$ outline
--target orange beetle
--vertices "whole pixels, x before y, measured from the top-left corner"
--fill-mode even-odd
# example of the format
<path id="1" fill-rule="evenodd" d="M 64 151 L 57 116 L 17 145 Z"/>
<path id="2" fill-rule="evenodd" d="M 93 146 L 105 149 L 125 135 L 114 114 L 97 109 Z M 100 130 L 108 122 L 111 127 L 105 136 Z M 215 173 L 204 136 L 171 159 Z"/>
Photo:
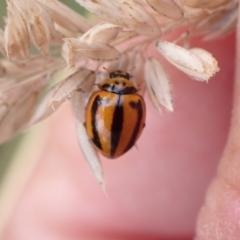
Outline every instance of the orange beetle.
<path id="1" fill-rule="evenodd" d="M 108 158 L 116 158 L 122 155 L 132 148 L 132 147 L 140 136 L 145 125 L 146 113 L 146 109 L 144 99 L 137 93 L 138 89 L 134 83 L 130 81 L 130 77 L 129 73 L 118 70 L 110 73 L 110 77 L 99 84 L 99 90 L 94 92 L 89 99 L 86 110 L 86 122 L 85 124 L 87 133 L 93 144 L 101 154 Z"/>

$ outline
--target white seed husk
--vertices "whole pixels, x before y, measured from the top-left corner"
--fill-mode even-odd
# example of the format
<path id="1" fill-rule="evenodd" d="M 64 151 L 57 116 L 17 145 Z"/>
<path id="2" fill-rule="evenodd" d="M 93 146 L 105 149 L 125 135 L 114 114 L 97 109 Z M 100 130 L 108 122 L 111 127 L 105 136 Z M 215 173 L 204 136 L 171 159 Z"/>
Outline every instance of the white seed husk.
<path id="1" fill-rule="evenodd" d="M 84 125 L 85 117 L 85 112 L 84 97 L 83 93 L 78 92 L 74 94 L 73 108 L 75 115 L 75 120 L 77 136 L 78 142 L 84 156 L 94 175 L 97 180 L 102 187 L 105 192 L 105 183 L 104 176 L 100 160 L 98 155 L 92 144 L 89 139 Z"/>
<path id="2" fill-rule="evenodd" d="M 172 64 L 180 70 L 182 71 L 194 79 L 201 81 L 208 81 L 219 69 L 216 61 L 211 54 L 206 51 L 202 49 L 198 49 L 198 51 L 196 52 L 189 50 L 183 48 L 179 46 L 169 42 L 163 41 L 159 41 L 157 44 L 157 48 L 162 55 Z"/>
<path id="3" fill-rule="evenodd" d="M 150 58 L 146 60 L 144 72 L 145 72 L 145 76 L 146 84 L 149 96 L 153 104 L 158 111 L 161 112 L 161 105 L 165 107 L 168 111 L 173 111 L 173 103 L 172 88 L 170 80 L 166 72 L 157 58 Z"/>

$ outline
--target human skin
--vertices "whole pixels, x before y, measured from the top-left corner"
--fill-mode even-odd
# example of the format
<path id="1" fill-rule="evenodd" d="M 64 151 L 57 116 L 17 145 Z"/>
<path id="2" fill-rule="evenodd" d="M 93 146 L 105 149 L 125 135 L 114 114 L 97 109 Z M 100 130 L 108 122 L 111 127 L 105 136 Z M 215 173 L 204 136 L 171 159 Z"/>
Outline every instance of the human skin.
<path id="1" fill-rule="evenodd" d="M 195 236 L 197 240 L 212 240 L 240 239 L 240 228 L 238 224 L 240 219 L 239 205 L 240 199 L 240 167 L 238 163 L 240 159 L 240 105 L 240 75 L 236 70 L 236 77 L 234 82 L 235 68 L 235 33 L 222 39 L 210 42 L 194 41 L 192 45 L 204 48 L 212 53 L 219 63 L 220 71 L 207 83 L 194 81 L 164 61 L 173 85 L 175 108 L 173 113 L 163 112 L 159 115 L 146 97 L 147 109 L 147 117 L 146 126 L 137 146 L 122 157 L 115 160 L 101 159 L 106 179 L 107 197 L 103 192 L 91 173 L 78 147 L 74 129 L 74 121 L 69 104 L 62 108 L 51 120 L 51 127 L 44 147 L 38 163 L 17 204 L 4 232 L 3 240 L 56 240 L 72 240 L 83 239 L 110 240 L 114 239 L 133 240 L 150 239 L 171 240 L 189 240 Z M 234 107 L 232 107 L 233 92 L 235 93 Z M 153 55 L 158 56 L 155 50 L 151 50 Z M 199 211 L 198 223 L 196 232 L 196 222 Z"/>

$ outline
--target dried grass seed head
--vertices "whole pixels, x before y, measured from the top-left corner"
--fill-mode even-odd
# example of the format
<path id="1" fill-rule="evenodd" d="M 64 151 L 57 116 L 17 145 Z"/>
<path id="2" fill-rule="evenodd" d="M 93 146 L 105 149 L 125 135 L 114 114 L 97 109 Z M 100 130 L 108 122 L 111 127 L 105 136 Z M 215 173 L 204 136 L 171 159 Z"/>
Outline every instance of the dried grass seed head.
<path id="1" fill-rule="evenodd" d="M 214 1 L 198 0 L 76 0 L 79 4 L 104 21 L 95 25 L 57 0 L 7 0 L 7 18 L 4 32 L 0 29 L 0 52 L 8 58 L 0 60 L 0 84 L 2 88 L 0 92 L 0 116 L 2 120 L 5 115 L 9 122 L 8 127 L 5 121 L 1 121 L 0 128 L 7 128 L 1 141 L 5 141 L 25 126 L 30 126 L 50 115 L 67 99 L 71 99 L 76 117 L 77 134 L 80 146 L 99 183 L 104 184 L 102 169 L 97 154 L 89 142 L 83 125 L 85 106 L 90 94 L 96 87 L 95 83 L 103 80 L 107 74 L 104 68 L 109 71 L 118 70 L 128 71 L 132 76 L 131 80 L 135 82 L 143 95 L 146 88 L 154 106 L 159 112 L 162 106 L 173 112 L 173 104 L 172 87 L 169 76 L 160 62 L 156 57 L 149 56 L 148 47 L 156 45 L 158 50 L 171 64 L 195 79 L 202 81 L 207 81 L 219 70 L 216 59 L 204 49 L 183 47 L 190 45 L 188 41 L 192 35 L 203 34 L 205 39 L 214 39 L 232 31 L 236 27 L 238 0 L 218 0 Z M 57 71 L 58 81 L 53 87 L 47 90 L 37 105 L 37 99 Z M 29 50 L 31 43 L 45 57 L 33 56 Z M 49 46 L 60 46 L 62 55 L 60 58 L 58 48 L 56 52 L 49 50 Z M 24 95 L 23 101 L 16 101 L 20 93 Z M 171 34 L 175 29 L 179 29 L 176 38 Z M 14 118 L 21 119 L 16 126 Z M 19 111 L 22 107 L 24 115 Z M 19 94 L 14 95 L 14 91 Z"/>
<path id="2" fill-rule="evenodd" d="M 51 0 L 47 1 L 43 0 L 7 0 L 7 21 L 4 33 L 4 38 L 5 50 L 8 58 L 11 59 L 27 58 L 29 54 L 30 41 L 42 55 L 47 55 L 49 52 L 49 46 L 52 44 L 62 44 L 62 37 L 75 36 L 80 33 L 83 33 L 93 26 L 83 17 L 63 4 L 56 0 Z"/>

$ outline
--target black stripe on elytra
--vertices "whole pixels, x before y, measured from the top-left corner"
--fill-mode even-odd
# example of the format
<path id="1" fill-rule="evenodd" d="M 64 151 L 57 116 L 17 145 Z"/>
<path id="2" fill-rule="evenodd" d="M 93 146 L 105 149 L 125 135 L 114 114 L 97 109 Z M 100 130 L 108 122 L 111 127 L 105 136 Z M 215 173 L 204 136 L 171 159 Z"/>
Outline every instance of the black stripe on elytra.
<path id="1" fill-rule="evenodd" d="M 137 92 L 137 89 L 136 88 L 132 86 L 133 87 L 127 87 L 123 88 L 121 91 L 120 90 L 118 94 L 132 94 Z"/>
<path id="2" fill-rule="evenodd" d="M 139 100 L 137 103 L 132 101 L 128 104 L 134 109 L 137 110 L 137 116 L 138 116 L 136 124 L 130 140 L 124 151 L 125 152 L 127 152 L 134 144 L 136 140 L 140 127 L 141 122 L 143 115 L 143 110 L 141 101 Z M 130 115 L 129 117 L 131 117 Z"/>
<path id="3" fill-rule="evenodd" d="M 92 140 L 94 144 L 95 144 L 97 148 L 102 149 L 102 146 L 100 140 L 98 131 L 97 126 L 97 122 L 96 115 L 99 105 L 101 105 L 101 99 L 99 95 L 94 99 L 92 106 L 91 113 L 91 119 L 92 119 L 91 121 L 93 137 Z"/>
<path id="4" fill-rule="evenodd" d="M 111 157 L 113 157 L 117 149 L 121 134 L 123 125 L 123 109 L 122 102 L 122 98 L 119 94 L 118 99 L 114 112 L 112 121 L 111 132 Z"/>
<path id="5" fill-rule="evenodd" d="M 118 84 L 107 84 L 109 83 L 103 84 L 104 85 L 100 86 L 100 89 L 114 93 L 122 95 L 128 94 L 132 94 L 137 92 L 137 90 L 134 86 L 128 87 L 122 87 L 125 85 L 120 85 L 118 81 Z M 123 84 L 127 85 L 126 84 L 125 81 Z"/>

